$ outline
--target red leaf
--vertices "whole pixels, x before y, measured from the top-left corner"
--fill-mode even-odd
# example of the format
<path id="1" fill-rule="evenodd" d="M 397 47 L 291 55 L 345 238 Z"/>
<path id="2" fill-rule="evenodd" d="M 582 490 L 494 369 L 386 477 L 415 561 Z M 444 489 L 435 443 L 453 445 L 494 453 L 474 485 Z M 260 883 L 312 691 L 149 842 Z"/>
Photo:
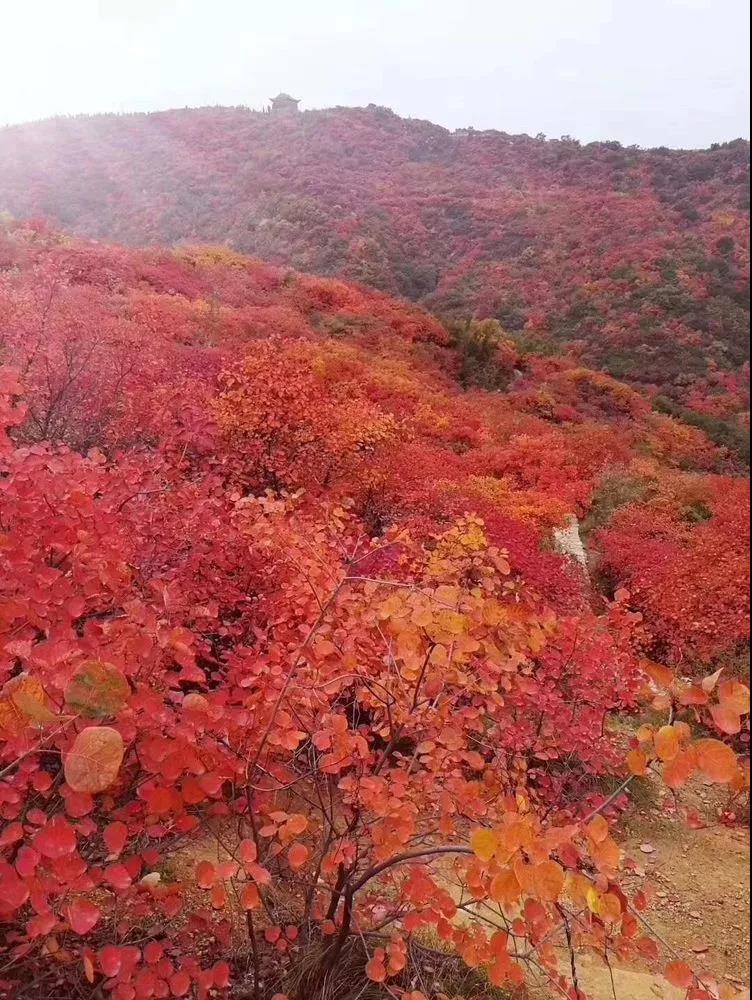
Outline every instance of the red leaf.
<path id="1" fill-rule="evenodd" d="M 213 970 L 214 986 L 219 989 L 224 989 L 229 985 L 230 979 L 230 967 L 228 963 L 224 961 L 220 961 L 214 965 Z"/>
<path id="2" fill-rule="evenodd" d="M 33 840 L 33 846 L 42 856 L 52 860 L 65 857 L 76 850 L 76 834 L 74 828 L 62 817 L 56 816 L 45 825 L 35 836 Z"/>
<path id="3" fill-rule="evenodd" d="M 0 835 L 0 846 L 4 846 L 12 844 L 24 838 L 24 830 L 21 823 L 10 823 Z"/>
<path id="4" fill-rule="evenodd" d="M 217 879 L 217 874 L 216 867 L 211 863 L 207 861 L 200 861 L 196 867 L 196 881 L 198 886 L 203 889 L 210 889 L 214 887 Z"/>
<path id="5" fill-rule="evenodd" d="M 123 949 L 113 945 L 107 945 L 100 950 L 98 954 L 99 964 L 102 972 L 105 976 L 112 977 L 117 975 L 121 968 L 123 956 Z"/>
<path id="6" fill-rule="evenodd" d="M 666 978 L 671 984 L 680 989 L 689 989 L 694 983 L 694 975 L 690 967 L 686 963 L 679 961 L 670 963 L 666 968 L 665 973 Z"/>
<path id="7" fill-rule="evenodd" d="M 243 839 L 238 846 L 238 853 L 242 862 L 246 864 L 253 864 L 257 859 L 257 848 L 255 842 L 248 839 Z"/>
<path id="8" fill-rule="evenodd" d="M 121 822 L 113 822 L 104 828 L 102 832 L 102 836 L 110 856 L 115 857 L 121 853 L 126 843 L 128 835 L 128 829 L 125 823 Z"/>
<path id="9" fill-rule="evenodd" d="M 305 845 L 296 842 L 289 848 L 287 856 L 288 863 L 293 870 L 299 870 L 305 865 L 309 857 L 309 850 Z"/>
<path id="10" fill-rule="evenodd" d="M 27 885 L 18 876 L 15 870 L 6 862 L 0 860 L 0 913 L 11 913 L 20 907 L 28 899 L 29 891 Z"/>
<path id="11" fill-rule="evenodd" d="M 98 922 L 102 913 L 97 906 L 86 899 L 82 897 L 77 897 L 67 906 L 66 911 L 67 918 L 73 931 L 78 934 L 83 935 L 89 932 Z"/>
<path id="12" fill-rule="evenodd" d="M 174 997 L 183 997 L 189 992 L 191 985 L 191 979 L 188 973 L 182 969 L 170 975 L 169 981 L 170 991 Z"/>
<path id="13" fill-rule="evenodd" d="M 118 863 L 107 866 L 104 870 L 104 878 L 106 882 L 114 888 L 122 890 L 127 889 L 131 884 L 133 880 L 131 875 L 128 869 L 124 863 Z"/>
<path id="14" fill-rule="evenodd" d="M 387 977 L 386 968 L 382 960 L 372 959 L 367 964 L 365 969 L 367 977 L 372 981 L 377 983 L 381 983 L 385 981 Z"/>

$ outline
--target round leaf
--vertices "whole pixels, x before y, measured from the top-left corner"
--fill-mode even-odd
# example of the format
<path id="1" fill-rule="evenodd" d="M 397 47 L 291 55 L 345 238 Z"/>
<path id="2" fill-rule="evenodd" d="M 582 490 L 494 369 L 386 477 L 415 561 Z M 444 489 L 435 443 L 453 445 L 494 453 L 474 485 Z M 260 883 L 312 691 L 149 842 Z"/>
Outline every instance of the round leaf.
<path id="1" fill-rule="evenodd" d="M 729 735 L 733 735 L 741 732 L 741 717 L 732 704 L 721 703 L 717 705 L 712 706 L 710 710 L 714 722 L 717 728 L 722 732 Z"/>
<path id="2" fill-rule="evenodd" d="M 130 695 L 130 688 L 127 679 L 117 668 L 110 664 L 100 661 L 92 660 L 84 663 L 75 674 L 68 685 L 65 695 L 66 703 L 84 716 L 92 718 L 103 718 L 117 715 Z"/>
<path id="3" fill-rule="evenodd" d="M 124 744 L 120 733 L 112 727 L 88 727 L 79 733 L 64 761 L 64 772 L 66 781 L 73 790 L 92 793 L 102 792 L 113 784 L 117 777 L 124 755 Z"/>
<path id="4" fill-rule="evenodd" d="M 98 907 L 88 900 L 82 897 L 78 897 L 72 901 L 66 908 L 66 912 L 71 928 L 75 933 L 83 935 L 89 932 L 99 921 L 101 913 Z"/>
<path id="5" fill-rule="evenodd" d="M 478 829 L 471 834 L 470 844 L 474 853 L 481 861 L 486 862 L 490 861 L 499 845 L 499 841 L 498 837 L 492 830 L 486 829 Z"/>
<path id="6" fill-rule="evenodd" d="M 674 759 L 677 755 L 680 748 L 679 735 L 676 729 L 672 726 L 662 726 L 655 735 L 654 742 L 657 755 L 663 761 L 669 761 Z"/>
<path id="7" fill-rule="evenodd" d="M 694 975 L 690 967 L 685 963 L 681 961 L 671 962 L 666 968 L 665 975 L 669 982 L 674 986 L 680 989 L 688 989 L 694 984 Z"/>
<path id="8" fill-rule="evenodd" d="M 300 843 L 293 843 L 289 849 L 287 855 L 288 863 L 293 870 L 298 870 L 305 865 L 309 857 L 309 851 L 307 847 Z"/>
<path id="9" fill-rule="evenodd" d="M 699 741 L 696 745 L 696 757 L 698 765 L 703 774 L 712 781 L 721 784 L 726 784 L 734 780 L 738 772 L 738 766 L 736 756 L 733 750 L 718 740 L 708 739 Z"/>
<path id="10" fill-rule="evenodd" d="M 8 696 L 16 708 L 27 718 L 38 723 L 46 723 L 55 719 L 54 713 L 50 710 L 47 696 L 39 680 L 35 677 L 27 673 L 22 673 L 7 682 L 4 688 L 4 694 Z"/>

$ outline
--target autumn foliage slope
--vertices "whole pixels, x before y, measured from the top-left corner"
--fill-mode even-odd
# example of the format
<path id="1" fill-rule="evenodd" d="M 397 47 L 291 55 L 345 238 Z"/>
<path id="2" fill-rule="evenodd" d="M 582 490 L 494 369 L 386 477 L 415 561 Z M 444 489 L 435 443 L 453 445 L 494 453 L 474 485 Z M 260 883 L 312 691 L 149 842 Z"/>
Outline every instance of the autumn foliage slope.
<path id="1" fill-rule="evenodd" d="M 345 277 L 423 302 L 438 313 L 498 319 L 506 330 L 540 350 L 570 351 L 585 364 L 657 389 L 676 405 L 705 420 L 707 426 L 747 408 L 743 367 L 748 360 L 749 290 L 749 145 L 741 140 L 703 151 L 640 150 L 606 142 L 583 145 L 567 137 L 552 141 L 497 132 L 455 134 L 428 122 L 402 119 L 385 108 L 340 108 L 279 119 L 240 108 L 185 109 L 152 114 L 58 119 L 0 130 L 0 208 L 20 218 L 40 216 L 84 235 L 130 243 L 215 242 L 308 271 Z"/>
<path id="2" fill-rule="evenodd" d="M 559 971 L 554 945 L 561 935 L 587 948 L 655 961 L 696 1000 L 714 997 L 711 980 L 653 941 L 643 922 L 646 897 L 628 899 L 618 884 L 623 858 L 609 825 L 634 779 L 653 770 L 677 791 L 695 772 L 742 795 L 750 693 L 729 671 L 712 674 L 745 645 L 744 483 L 729 453 L 616 380 L 572 362 L 526 353 L 492 326 L 470 323 L 459 341 L 420 308 L 365 289 L 260 263 L 216 247 L 137 251 L 82 243 L 40 227 L 8 225 L 0 237 L 0 927 L 4 935 L 0 989 L 15 997 L 114 995 L 117 1000 L 226 994 L 323 1000 L 353 981 L 400 1000 L 434 999 L 420 964 L 435 937 L 496 986 L 520 984 L 530 968 L 542 969 L 572 998 L 574 987 Z M 556 533 L 576 516 L 594 551 L 593 578 L 556 551 Z M 665 719 L 624 740 L 610 726 L 614 713 L 635 711 L 645 696 Z M 507 385 L 506 392 L 462 386 L 482 361 L 485 380 Z"/>

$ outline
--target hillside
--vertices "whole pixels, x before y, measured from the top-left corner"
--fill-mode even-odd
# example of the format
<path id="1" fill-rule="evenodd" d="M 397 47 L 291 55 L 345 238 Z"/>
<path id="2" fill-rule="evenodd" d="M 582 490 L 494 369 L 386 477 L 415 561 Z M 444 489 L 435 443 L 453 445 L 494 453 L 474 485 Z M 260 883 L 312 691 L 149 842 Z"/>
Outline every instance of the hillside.
<path id="1" fill-rule="evenodd" d="M 651 891 L 628 886 L 630 863 L 611 834 L 632 790 L 663 781 L 675 817 L 679 791 L 694 775 L 720 786 L 725 817 L 748 789 L 748 688 L 737 679 L 748 636 L 748 486 L 727 450 L 653 406 L 645 394 L 574 361 L 527 351 L 489 320 L 447 329 L 419 306 L 358 286 L 250 259 L 222 246 L 133 249 L 84 241 L 36 224 L 0 226 L 0 922 L 4 944 L 0 994 L 22 1000 L 74 997 L 317 1000 L 367 998 L 501 1000 L 533 973 L 570 994 L 577 977 L 561 974 L 559 945 L 651 964 L 699 1000 L 737 997 L 729 984 L 712 990 L 701 952 L 690 969 L 639 925 Z M 559 531 L 579 529 L 590 556 L 586 567 L 559 552 Z M 651 711 L 633 737 L 623 731 L 645 704 Z"/>
<path id="2" fill-rule="evenodd" d="M 739 140 L 705 151 L 640 150 L 605 141 L 584 146 L 568 138 L 553 141 L 495 132 L 458 134 L 423 121 L 401 119 L 385 108 L 310 111 L 284 120 L 238 108 L 185 109 L 154 114 L 57 119 L 0 130 L 0 207 L 20 219 L 41 216 L 80 234 L 137 245 L 188 242 L 224 243 L 272 262 L 357 281 L 421 302 L 435 312 L 462 319 L 493 317 L 527 350 L 568 352 L 583 364 L 659 391 L 657 406 L 709 428 L 732 417 L 731 430 L 715 427 L 717 437 L 738 435 L 733 415 L 748 408 L 744 379 L 749 314 L 748 143 Z"/>

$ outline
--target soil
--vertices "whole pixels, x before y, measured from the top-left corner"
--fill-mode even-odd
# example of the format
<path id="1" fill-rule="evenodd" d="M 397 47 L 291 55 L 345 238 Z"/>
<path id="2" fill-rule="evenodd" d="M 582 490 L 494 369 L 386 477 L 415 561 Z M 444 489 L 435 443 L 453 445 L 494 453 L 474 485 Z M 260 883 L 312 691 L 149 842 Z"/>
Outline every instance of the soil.
<path id="1" fill-rule="evenodd" d="M 644 915 L 653 929 L 699 973 L 711 974 L 719 983 L 734 986 L 742 997 L 749 997 L 750 945 L 749 828 L 724 826 L 718 822 L 719 801 L 712 790 L 698 784 L 682 795 L 683 805 L 693 807 L 708 824 L 696 830 L 688 827 L 685 818 L 671 812 L 671 797 L 634 808 L 622 823 L 625 850 L 637 868 L 622 881 L 631 894 L 641 888 L 652 887 L 652 903 Z M 577 960 L 580 988 L 592 1000 L 684 1000 L 685 991 L 674 989 L 664 979 L 638 967 L 614 967 L 612 980 L 608 970 L 596 959 L 582 954 Z M 532 993 L 536 1000 L 548 1000 L 556 995 L 544 986 Z"/>

